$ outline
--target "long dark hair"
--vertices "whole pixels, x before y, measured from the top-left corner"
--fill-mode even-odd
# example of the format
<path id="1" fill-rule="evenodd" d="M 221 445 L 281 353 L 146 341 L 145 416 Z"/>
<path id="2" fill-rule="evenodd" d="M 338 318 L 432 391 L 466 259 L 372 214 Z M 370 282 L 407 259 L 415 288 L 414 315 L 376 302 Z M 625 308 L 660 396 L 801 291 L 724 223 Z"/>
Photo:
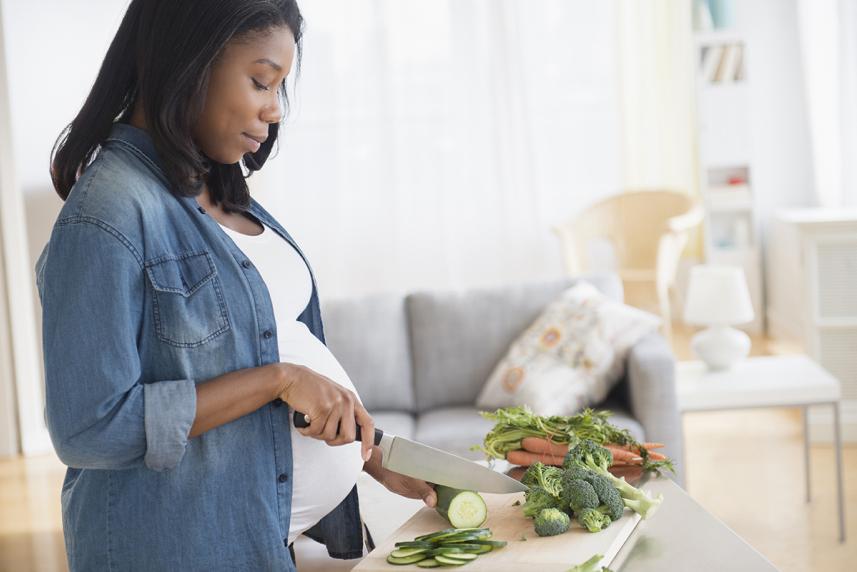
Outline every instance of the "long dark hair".
<path id="1" fill-rule="evenodd" d="M 203 109 L 211 68 L 229 40 L 240 39 L 286 25 L 294 36 L 297 47 L 297 74 L 300 68 L 303 19 L 295 0 L 132 0 L 104 59 L 92 89 L 77 116 L 61 133 L 52 150 L 51 175 L 56 192 L 65 201 L 74 183 L 94 158 L 101 144 L 109 135 L 114 121 L 128 122 L 137 100 L 141 99 L 149 133 L 161 159 L 173 193 L 182 196 L 198 196 L 203 181 L 207 183 L 212 200 L 229 212 L 247 210 L 250 197 L 245 178 L 264 165 L 277 139 L 279 123 L 270 124 L 268 137 L 257 153 L 247 153 L 238 164 L 222 164 L 205 157 L 192 140 L 191 131 Z M 283 110 L 289 109 L 285 79 L 279 89 Z M 241 164 L 249 171 L 245 177 Z"/>

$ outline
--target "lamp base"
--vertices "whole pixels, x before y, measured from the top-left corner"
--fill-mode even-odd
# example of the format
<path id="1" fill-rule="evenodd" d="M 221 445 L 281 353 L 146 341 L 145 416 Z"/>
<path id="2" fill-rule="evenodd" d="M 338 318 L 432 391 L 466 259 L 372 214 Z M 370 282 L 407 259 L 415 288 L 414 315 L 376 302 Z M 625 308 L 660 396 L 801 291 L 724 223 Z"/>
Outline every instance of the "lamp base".
<path id="1" fill-rule="evenodd" d="M 749 353 L 751 342 L 749 337 L 745 332 L 726 326 L 712 326 L 694 335 L 691 341 L 691 346 L 695 354 L 713 370 L 719 370 L 726 369 L 746 357 Z"/>

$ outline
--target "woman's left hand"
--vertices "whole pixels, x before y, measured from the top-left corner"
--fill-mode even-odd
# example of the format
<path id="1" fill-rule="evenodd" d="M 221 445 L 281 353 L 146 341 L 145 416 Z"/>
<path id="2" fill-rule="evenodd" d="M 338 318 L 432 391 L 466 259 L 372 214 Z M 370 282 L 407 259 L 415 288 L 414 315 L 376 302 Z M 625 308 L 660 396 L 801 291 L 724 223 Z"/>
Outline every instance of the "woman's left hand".
<path id="1" fill-rule="evenodd" d="M 382 467 L 381 463 L 383 454 L 380 448 L 376 446 L 369 461 L 364 464 L 364 470 L 390 491 L 407 498 L 420 499 L 429 507 L 435 507 L 437 500 L 437 496 L 433 487 L 425 481 L 390 471 Z"/>

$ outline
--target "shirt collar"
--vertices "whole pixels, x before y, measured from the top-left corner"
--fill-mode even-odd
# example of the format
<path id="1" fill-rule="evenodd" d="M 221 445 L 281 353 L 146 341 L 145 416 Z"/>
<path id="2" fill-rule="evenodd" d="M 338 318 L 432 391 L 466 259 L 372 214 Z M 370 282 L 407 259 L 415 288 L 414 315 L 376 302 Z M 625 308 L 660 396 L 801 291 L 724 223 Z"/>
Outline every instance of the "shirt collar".
<path id="1" fill-rule="evenodd" d="M 163 173 L 162 162 L 151 137 L 148 132 L 127 123 L 115 122 L 112 127 L 108 140 L 116 140 L 121 141 L 135 148 Z"/>

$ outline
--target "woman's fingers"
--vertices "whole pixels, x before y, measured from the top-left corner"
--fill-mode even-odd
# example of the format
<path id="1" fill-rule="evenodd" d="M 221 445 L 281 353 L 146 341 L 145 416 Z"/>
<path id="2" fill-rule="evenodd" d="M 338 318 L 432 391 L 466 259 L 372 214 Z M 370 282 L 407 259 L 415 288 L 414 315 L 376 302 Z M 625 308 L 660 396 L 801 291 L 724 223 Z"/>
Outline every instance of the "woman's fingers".
<path id="1" fill-rule="evenodd" d="M 362 458 L 366 463 L 371 456 L 374 443 L 374 421 L 362 404 L 355 397 L 354 412 L 354 416 L 357 424 L 361 427 L 362 445 Z"/>
<path id="2" fill-rule="evenodd" d="M 336 439 L 342 420 L 343 414 L 339 403 L 338 403 L 330 409 L 330 414 L 327 419 L 322 432 L 319 437 L 320 439 L 329 443 L 330 442 Z"/>
<path id="3" fill-rule="evenodd" d="M 355 441 L 356 427 L 354 412 L 354 407 L 351 401 L 346 396 L 347 402 L 346 406 L 342 407 L 342 415 L 340 419 L 338 435 L 332 440 L 328 441 L 328 445 L 334 446 L 343 445 Z"/>

